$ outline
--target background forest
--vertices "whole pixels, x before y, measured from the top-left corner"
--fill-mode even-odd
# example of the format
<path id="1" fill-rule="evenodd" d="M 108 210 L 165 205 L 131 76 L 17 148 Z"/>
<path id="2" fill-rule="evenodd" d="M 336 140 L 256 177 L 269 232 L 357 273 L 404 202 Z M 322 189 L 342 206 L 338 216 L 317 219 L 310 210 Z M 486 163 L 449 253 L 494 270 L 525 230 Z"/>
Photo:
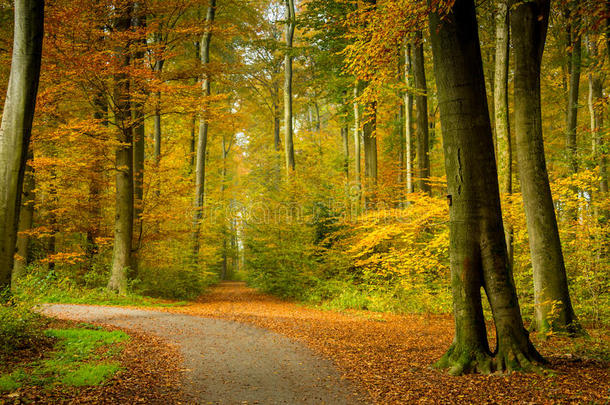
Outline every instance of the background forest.
<path id="1" fill-rule="evenodd" d="M 47 2 L 41 76 L 23 193 L 13 284 L 16 293 L 51 301 L 123 300 L 138 295 L 175 299 L 193 299 L 216 280 L 244 280 L 265 292 L 335 308 L 367 309 L 376 311 L 450 313 L 452 307 L 449 268 L 449 209 L 437 93 L 428 28 L 423 3 L 405 0 L 356 1 L 330 0 L 150 0 L 142 2 L 99 0 L 53 0 Z M 610 204 L 607 174 L 608 138 L 609 12 L 605 1 L 553 1 L 542 63 L 541 84 L 544 152 L 574 312 L 585 327 L 610 327 Z M 518 166 L 513 114 L 514 61 L 510 55 L 507 2 L 477 1 L 477 12 L 484 71 L 498 166 L 504 224 L 519 301 L 525 320 L 533 320 L 535 308 L 531 255 Z M 9 75 L 13 26 L 10 2 L 0 3 L 0 92 L 5 93 Z"/>

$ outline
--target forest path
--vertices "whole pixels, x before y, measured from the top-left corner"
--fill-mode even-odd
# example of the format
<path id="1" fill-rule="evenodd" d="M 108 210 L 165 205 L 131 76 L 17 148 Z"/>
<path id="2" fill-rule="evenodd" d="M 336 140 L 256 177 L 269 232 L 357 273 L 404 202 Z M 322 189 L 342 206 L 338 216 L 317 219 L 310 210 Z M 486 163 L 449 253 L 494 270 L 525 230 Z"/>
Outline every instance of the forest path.
<path id="1" fill-rule="evenodd" d="M 331 362 L 314 353 L 304 345 L 279 334 L 254 326 L 236 322 L 154 310 L 99 306 L 51 304 L 44 307 L 44 314 L 58 318 L 107 325 L 156 335 L 178 346 L 183 357 L 185 371 L 184 391 L 186 399 L 176 399 L 176 402 L 219 404 L 350 404 L 358 403 L 349 384 L 344 380 Z"/>
<path id="2" fill-rule="evenodd" d="M 610 393 L 610 364 L 569 355 L 566 348 L 575 343 L 570 339 L 557 337 L 546 341 L 536 340 L 535 345 L 549 361 L 553 374 L 468 375 L 457 378 L 430 367 L 448 349 L 453 337 L 453 323 L 450 315 L 396 315 L 362 311 L 328 311 L 297 304 L 258 292 L 242 283 L 230 282 L 215 286 L 197 301 L 186 306 L 148 310 L 68 305 L 53 305 L 46 307 L 49 314 L 139 330 L 164 337 L 180 347 L 184 356 L 187 380 L 184 389 L 201 402 L 229 404 L 242 403 L 338 404 L 368 402 L 380 404 L 431 403 L 513 404 L 518 403 L 606 403 Z M 360 397 L 351 396 L 355 387 L 363 392 Z M 591 345 L 588 341 L 582 340 L 581 345 Z"/>

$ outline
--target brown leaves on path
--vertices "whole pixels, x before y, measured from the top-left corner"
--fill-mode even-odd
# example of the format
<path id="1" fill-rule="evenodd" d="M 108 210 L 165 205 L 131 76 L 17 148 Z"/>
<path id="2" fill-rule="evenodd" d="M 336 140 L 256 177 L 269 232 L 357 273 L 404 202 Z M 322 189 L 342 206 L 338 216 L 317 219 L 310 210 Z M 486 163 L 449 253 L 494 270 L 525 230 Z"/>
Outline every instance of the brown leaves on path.
<path id="1" fill-rule="evenodd" d="M 195 303 L 186 307 L 165 309 L 171 312 L 180 312 L 199 316 L 220 318 L 253 324 L 285 335 L 300 341 L 335 362 L 346 378 L 352 380 L 366 392 L 374 403 L 385 404 L 428 403 L 607 403 L 610 393 L 610 365 L 590 360 L 579 360 L 565 354 L 560 340 L 554 340 L 538 347 L 550 362 L 548 375 L 514 373 L 510 375 L 471 375 L 455 377 L 430 367 L 449 347 L 453 334 L 453 322 L 450 316 L 413 315 L 401 316 L 360 311 L 341 313 L 310 308 L 261 294 L 241 283 L 221 283 Z"/>

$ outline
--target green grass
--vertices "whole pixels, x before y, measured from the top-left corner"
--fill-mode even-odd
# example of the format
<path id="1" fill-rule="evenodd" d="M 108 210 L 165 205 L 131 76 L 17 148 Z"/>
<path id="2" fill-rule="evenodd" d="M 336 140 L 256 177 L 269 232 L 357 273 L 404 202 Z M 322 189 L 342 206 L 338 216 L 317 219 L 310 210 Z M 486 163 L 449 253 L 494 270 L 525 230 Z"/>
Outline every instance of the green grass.
<path id="1" fill-rule="evenodd" d="M 54 349 L 47 358 L 28 364 L 23 364 L 14 371 L 0 376 L 0 392 L 12 391 L 22 386 L 42 386 L 46 388 L 51 388 L 59 385 L 73 387 L 89 386 L 102 384 L 120 370 L 120 364 L 112 359 L 123 349 L 118 344 L 129 339 L 128 335 L 120 331 L 106 331 L 98 327 L 82 324 L 79 328 L 63 329 L 50 329 L 45 331 L 46 336 L 56 339 Z"/>

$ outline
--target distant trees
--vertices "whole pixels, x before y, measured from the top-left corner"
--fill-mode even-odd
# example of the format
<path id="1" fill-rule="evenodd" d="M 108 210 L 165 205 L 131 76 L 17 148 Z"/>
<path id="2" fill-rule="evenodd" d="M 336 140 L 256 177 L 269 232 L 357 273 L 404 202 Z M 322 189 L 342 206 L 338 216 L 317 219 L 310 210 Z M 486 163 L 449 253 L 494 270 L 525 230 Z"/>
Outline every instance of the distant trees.
<path id="1" fill-rule="evenodd" d="M 15 251 L 23 185 L 39 81 L 44 30 L 44 0 L 15 0 L 13 51 L 10 75 L 0 131 L 0 291 L 10 286 Z"/>

